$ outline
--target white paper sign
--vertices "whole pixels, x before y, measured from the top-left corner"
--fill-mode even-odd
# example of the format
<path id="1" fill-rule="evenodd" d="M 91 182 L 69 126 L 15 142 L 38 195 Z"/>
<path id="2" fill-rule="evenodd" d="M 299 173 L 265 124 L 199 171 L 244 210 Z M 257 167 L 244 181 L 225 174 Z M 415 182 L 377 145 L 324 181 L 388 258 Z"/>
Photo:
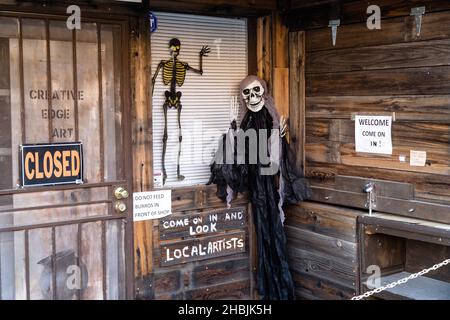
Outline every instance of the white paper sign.
<path id="1" fill-rule="evenodd" d="M 410 150 L 410 166 L 425 166 L 426 164 L 427 153 L 424 151 L 420 151 Z"/>
<path id="2" fill-rule="evenodd" d="M 367 153 L 383 154 L 392 155 L 392 116 L 369 116 L 355 115 L 355 140 L 356 152 Z"/>
<path id="3" fill-rule="evenodd" d="M 154 175 L 154 188 L 162 188 L 163 186 L 163 173 L 161 172 L 155 172 Z"/>
<path id="4" fill-rule="evenodd" d="M 163 190 L 159 191 L 136 193 L 133 194 L 133 217 L 135 222 L 148 220 L 159 219 L 167 216 L 172 214 L 171 201 L 171 190 Z"/>

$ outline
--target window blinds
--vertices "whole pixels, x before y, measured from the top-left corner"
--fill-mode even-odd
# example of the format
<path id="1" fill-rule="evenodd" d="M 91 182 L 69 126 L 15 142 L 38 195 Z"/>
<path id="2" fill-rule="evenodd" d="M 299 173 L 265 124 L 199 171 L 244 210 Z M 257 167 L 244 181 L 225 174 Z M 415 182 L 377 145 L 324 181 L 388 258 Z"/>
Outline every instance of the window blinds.
<path id="1" fill-rule="evenodd" d="M 177 109 L 168 109 L 168 138 L 165 164 L 167 175 L 166 187 L 190 186 L 207 183 L 210 173 L 209 165 L 217 147 L 220 136 L 229 129 L 230 117 L 230 102 L 232 97 L 238 95 L 240 81 L 247 76 L 247 19 L 222 18 L 192 15 L 154 12 L 158 20 L 158 30 L 151 35 L 152 65 L 152 73 L 154 73 L 160 61 L 170 59 L 170 53 L 168 49 L 169 41 L 173 38 L 178 38 L 181 42 L 181 50 L 178 59 L 196 69 L 199 69 L 199 53 L 203 46 L 207 45 L 211 48 L 211 52 L 203 61 L 204 74 L 201 76 L 191 71 L 187 71 L 185 82 L 183 86 L 176 89 L 183 94 L 181 100 L 182 104 L 181 121 L 183 140 L 181 144 L 181 174 L 185 176 L 185 181 L 177 181 L 178 134 Z M 154 173 L 155 177 L 162 177 L 162 156 L 164 123 L 163 106 L 165 99 L 165 91 L 170 90 L 170 86 L 163 86 L 162 69 L 156 81 L 152 102 L 153 110 L 153 147 Z M 156 182 L 155 187 L 160 187 Z"/>

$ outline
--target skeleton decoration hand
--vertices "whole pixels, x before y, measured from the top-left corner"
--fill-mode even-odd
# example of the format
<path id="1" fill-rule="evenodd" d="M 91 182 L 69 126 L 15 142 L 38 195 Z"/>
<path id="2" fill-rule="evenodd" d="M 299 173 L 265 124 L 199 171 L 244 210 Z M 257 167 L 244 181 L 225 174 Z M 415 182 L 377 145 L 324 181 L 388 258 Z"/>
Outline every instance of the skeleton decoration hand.
<path id="1" fill-rule="evenodd" d="M 259 112 L 263 107 L 265 103 L 264 95 L 265 91 L 263 86 L 260 82 L 255 80 L 250 85 L 245 88 L 242 92 L 243 99 L 246 104 L 248 109 L 253 112 Z"/>
<path id="2" fill-rule="evenodd" d="M 229 119 L 230 117 L 230 123 L 237 121 L 239 114 L 239 105 L 238 96 L 232 96 L 230 102 L 230 114 Z"/>
<path id="3" fill-rule="evenodd" d="M 211 51 L 212 50 L 208 47 L 210 46 L 203 46 L 200 52 L 200 56 L 207 57 L 208 57 L 208 55 Z"/>
<path id="4" fill-rule="evenodd" d="M 280 120 L 280 135 L 282 138 L 285 137 L 288 132 L 287 118 L 283 115 Z"/>

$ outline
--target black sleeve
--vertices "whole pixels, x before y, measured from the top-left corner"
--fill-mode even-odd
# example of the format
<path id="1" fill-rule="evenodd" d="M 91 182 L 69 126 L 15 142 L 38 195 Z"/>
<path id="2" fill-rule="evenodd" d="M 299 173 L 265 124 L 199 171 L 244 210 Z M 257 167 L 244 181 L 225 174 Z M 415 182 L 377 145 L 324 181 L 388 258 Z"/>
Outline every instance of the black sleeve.
<path id="1" fill-rule="evenodd" d="M 219 148 L 223 148 L 222 151 L 223 159 L 218 163 L 218 155 L 217 152 L 212 163 L 210 166 L 211 174 L 207 185 L 213 184 L 217 184 L 217 196 L 225 202 L 227 198 L 227 185 L 231 188 L 235 194 L 242 193 L 247 190 L 247 179 L 248 167 L 245 165 L 237 165 L 236 156 L 236 152 L 234 155 L 234 164 L 227 164 L 225 160 L 225 146 L 229 143 L 233 143 L 236 151 L 237 143 L 236 138 L 231 142 L 226 140 L 229 139 L 229 134 L 224 134 L 219 143 Z M 236 122 L 234 121 L 231 125 L 230 130 L 236 130 Z"/>

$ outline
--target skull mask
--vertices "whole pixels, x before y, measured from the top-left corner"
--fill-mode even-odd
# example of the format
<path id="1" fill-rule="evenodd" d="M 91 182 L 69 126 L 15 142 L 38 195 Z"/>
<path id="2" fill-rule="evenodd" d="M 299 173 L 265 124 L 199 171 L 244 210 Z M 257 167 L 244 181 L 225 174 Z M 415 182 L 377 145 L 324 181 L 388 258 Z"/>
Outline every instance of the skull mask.
<path id="1" fill-rule="evenodd" d="M 263 86 L 259 81 L 255 80 L 248 86 L 242 91 L 243 100 L 244 100 L 247 106 L 247 108 L 253 112 L 258 112 L 261 110 L 265 103 L 264 95 L 265 91 Z"/>

